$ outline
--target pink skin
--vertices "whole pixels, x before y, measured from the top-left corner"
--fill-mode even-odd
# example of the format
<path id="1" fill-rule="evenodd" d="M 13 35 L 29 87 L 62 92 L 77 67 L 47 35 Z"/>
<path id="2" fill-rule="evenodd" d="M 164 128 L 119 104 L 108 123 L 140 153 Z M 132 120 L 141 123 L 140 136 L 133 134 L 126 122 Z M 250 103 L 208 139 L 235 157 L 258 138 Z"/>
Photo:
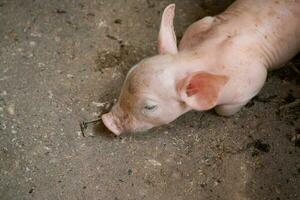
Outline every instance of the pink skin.
<path id="1" fill-rule="evenodd" d="M 119 99 L 110 112 L 102 116 L 103 121 L 107 128 L 117 135 L 126 132 L 142 131 L 171 122 L 181 115 L 193 109 L 203 111 L 213 108 L 220 115 L 229 116 L 237 112 L 260 91 L 264 84 L 267 74 L 267 69 L 274 69 L 280 67 L 300 51 L 300 0 L 238 0 L 225 11 L 219 15 L 212 17 L 206 17 L 192 24 L 186 31 L 177 50 L 175 33 L 173 27 L 173 21 L 175 8 L 174 4 L 169 5 L 164 11 L 162 18 L 158 40 L 159 55 L 142 60 L 129 71 L 123 86 Z"/>

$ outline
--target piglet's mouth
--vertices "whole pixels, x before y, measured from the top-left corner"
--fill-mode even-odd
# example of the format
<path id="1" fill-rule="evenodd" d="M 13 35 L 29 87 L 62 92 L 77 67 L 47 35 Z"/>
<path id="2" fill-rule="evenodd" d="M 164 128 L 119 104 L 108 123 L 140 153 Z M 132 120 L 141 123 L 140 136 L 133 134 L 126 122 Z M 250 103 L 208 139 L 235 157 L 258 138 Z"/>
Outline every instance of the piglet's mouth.
<path id="1" fill-rule="evenodd" d="M 116 135 L 119 136 L 122 132 L 122 130 L 118 127 L 114 117 L 111 113 L 105 113 L 107 114 L 103 114 L 102 117 L 101 117 L 104 124 L 108 129 Z"/>

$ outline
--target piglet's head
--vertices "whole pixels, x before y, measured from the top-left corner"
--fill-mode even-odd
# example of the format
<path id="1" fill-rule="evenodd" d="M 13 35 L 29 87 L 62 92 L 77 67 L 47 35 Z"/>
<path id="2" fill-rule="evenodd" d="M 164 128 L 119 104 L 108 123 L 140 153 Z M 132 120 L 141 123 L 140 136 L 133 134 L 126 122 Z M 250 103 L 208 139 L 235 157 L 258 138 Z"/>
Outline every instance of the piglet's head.
<path id="1" fill-rule="evenodd" d="M 182 75 L 179 71 L 176 40 L 173 25 L 175 5 L 171 4 L 165 9 L 163 14 L 159 33 L 158 42 L 159 55 L 145 59 L 134 66 L 128 73 L 122 88 L 120 96 L 117 102 L 109 113 L 102 115 L 102 119 L 107 128 L 117 135 L 126 132 L 132 132 L 143 131 L 158 126 L 169 123 L 184 113 L 192 109 L 201 110 L 207 110 L 215 106 L 217 102 L 221 88 L 227 83 L 227 76 L 218 75 L 205 72 L 195 72 Z"/>

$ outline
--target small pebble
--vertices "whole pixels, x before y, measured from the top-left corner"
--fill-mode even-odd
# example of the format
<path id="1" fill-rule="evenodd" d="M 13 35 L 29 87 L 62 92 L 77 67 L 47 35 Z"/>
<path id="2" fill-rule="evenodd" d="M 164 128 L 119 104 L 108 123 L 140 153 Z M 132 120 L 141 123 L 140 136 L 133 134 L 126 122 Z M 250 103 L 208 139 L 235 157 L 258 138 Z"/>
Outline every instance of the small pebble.
<path id="1" fill-rule="evenodd" d="M 148 162 L 154 166 L 160 166 L 163 165 L 159 162 L 153 159 L 149 159 Z"/>
<path id="2" fill-rule="evenodd" d="M 100 19 L 97 25 L 98 28 L 106 27 L 107 25 L 105 21 Z"/>
<path id="3" fill-rule="evenodd" d="M 38 67 L 42 67 L 46 65 L 45 64 L 40 62 L 39 64 L 38 62 Z"/>
<path id="4" fill-rule="evenodd" d="M 40 33 L 34 32 L 36 33 L 33 33 L 29 34 L 33 37 L 42 37 L 42 34 Z"/>
<path id="5" fill-rule="evenodd" d="M 34 41 L 30 41 L 29 45 L 32 47 L 36 46 L 36 42 Z"/>
<path id="6" fill-rule="evenodd" d="M 93 112 L 92 114 L 95 118 L 96 117 L 100 116 L 101 113 L 97 112 Z"/>
<path id="7" fill-rule="evenodd" d="M 7 95 L 7 91 L 3 90 L 5 91 L 2 91 L 0 95 L 2 96 L 6 96 Z"/>
<path id="8" fill-rule="evenodd" d="M 15 110 L 14 105 L 12 105 L 12 104 L 8 106 L 7 109 L 8 114 L 13 115 L 15 114 Z"/>
<path id="9" fill-rule="evenodd" d="M 53 98 L 53 94 L 51 90 L 49 90 L 48 92 L 48 96 L 51 100 Z"/>
<path id="10" fill-rule="evenodd" d="M 111 104 L 109 103 L 107 103 L 104 108 L 106 110 L 108 110 L 110 108 Z"/>
<path id="11" fill-rule="evenodd" d="M 91 103 L 97 107 L 101 107 L 105 106 L 106 103 L 96 102 L 94 101 Z"/>
<path id="12" fill-rule="evenodd" d="M 60 42 L 61 41 L 60 37 L 56 36 L 54 37 L 56 38 L 54 38 L 56 42 Z"/>
<path id="13" fill-rule="evenodd" d="M 82 132 L 80 131 L 76 131 L 76 133 L 78 136 L 82 136 Z"/>
<path id="14" fill-rule="evenodd" d="M 70 74 L 67 74 L 67 78 L 74 78 L 74 75 Z"/>

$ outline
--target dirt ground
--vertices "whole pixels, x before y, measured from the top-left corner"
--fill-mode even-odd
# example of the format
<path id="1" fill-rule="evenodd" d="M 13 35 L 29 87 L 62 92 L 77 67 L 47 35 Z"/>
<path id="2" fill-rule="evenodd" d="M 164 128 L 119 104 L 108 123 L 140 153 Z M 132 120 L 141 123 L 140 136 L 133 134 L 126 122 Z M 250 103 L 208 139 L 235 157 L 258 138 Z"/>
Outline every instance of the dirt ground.
<path id="1" fill-rule="evenodd" d="M 174 0 L 126 0 L 122 1 L 102 0 L 0 0 L 0 196 L 0 200 L 25 199 L 50 199 L 149 200 L 264 200 L 300 200 L 300 107 L 279 109 L 299 97 L 299 77 L 291 67 L 300 65 L 300 59 L 296 58 L 284 68 L 270 73 L 267 81 L 261 93 L 235 116 L 228 118 L 218 116 L 212 111 L 203 113 L 197 112 L 190 112 L 169 125 L 138 134 L 127 134 L 117 138 L 103 128 L 101 124 L 88 127 L 83 138 L 79 125 L 80 121 L 96 119 L 118 96 L 125 74 L 134 63 L 144 57 L 156 54 L 156 41 L 162 9 Z M 203 16 L 216 14 L 225 8 L 231 2 L 227 0 L 175 0 L 177 6 L 175 27 L 179 39 L 187 26 Z"/>

